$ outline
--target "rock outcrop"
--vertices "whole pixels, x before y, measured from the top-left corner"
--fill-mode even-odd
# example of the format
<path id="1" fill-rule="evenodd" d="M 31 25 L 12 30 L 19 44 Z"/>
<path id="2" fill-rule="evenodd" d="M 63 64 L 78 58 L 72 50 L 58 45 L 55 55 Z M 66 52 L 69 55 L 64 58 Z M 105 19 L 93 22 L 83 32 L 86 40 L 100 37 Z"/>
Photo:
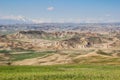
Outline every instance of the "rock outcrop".
<path id="1" fill-rule="evenodd" d="M 117 37 L 113 36 L 109 37 L 110 36 L 106 37 L 103 37 L 105 36 L 97 33 L 88 33 L 72 32 L 64 32 L 66 31 L 58 32 L 52 32 L 36 31 L 21 31 L 15 34 L 11 34 L 6 36 L 1 36 L 0 41 L 0 47 L 2 48 L 19 49 L 32 49 L 36 50 L 43 49 L 73 49 L 90 48 L 103 48 L 116 47 L 120 47 L 119 43 L 120 41 Z"/>

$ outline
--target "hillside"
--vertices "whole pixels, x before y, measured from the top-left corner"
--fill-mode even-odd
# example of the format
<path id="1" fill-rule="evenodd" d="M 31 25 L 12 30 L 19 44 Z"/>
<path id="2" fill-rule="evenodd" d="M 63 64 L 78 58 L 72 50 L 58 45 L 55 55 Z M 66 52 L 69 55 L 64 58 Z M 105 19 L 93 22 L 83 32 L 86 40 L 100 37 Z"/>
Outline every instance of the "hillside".
<path id="1" fill-rule="evenodd" d="M 26 45 L 30 45 L 28 46 L 32 48 L 30 49 L 43 49 L 41 48 L 48 49 L 69 49 L 76 48 L 74 49 L 87 48 L 105 48 L 120 47 L 119 45 L 119 41 L 120 41 L 119 37 L 117 37 L 113 35 L 105 34 L 94 33 L 86 32 L 88 33 L 74 32 L 65 31 L 59 32 L 53 32 L 37 31 L 20 31 L 20 32 L 13 34 L 7 35 L 6 38 L 10 40 L 11 40 L 12 45 L 8 45 L 11 46 L 15 45 L 16 46 L 13 46 L 17 48 L 18 46 L 22 48 L 29 47 Z"/>
<path id="2" fill-rule="evenodd" d="M 97 63 L 115 64 L 119 64 L 119 57 L 120 51 L 119 53 L 120 44 L 120 40 L 118 36 L 118 33 L 114 33 L 110 35 L 108 32 L 108 34 L 104 34 L 96 33 L 86 32 L 68 31 L 51 32 L 41 31 L 35 31 L 29 30 L 31 31 L 21 31 L 16 33 L 5 35 L 1 35 L 0 38 L 0 58 L 1 56 L 0 64 L 9 64 L 9 63 L 13 65 L 44 65 L 63 64 L 82 63 Z"/>

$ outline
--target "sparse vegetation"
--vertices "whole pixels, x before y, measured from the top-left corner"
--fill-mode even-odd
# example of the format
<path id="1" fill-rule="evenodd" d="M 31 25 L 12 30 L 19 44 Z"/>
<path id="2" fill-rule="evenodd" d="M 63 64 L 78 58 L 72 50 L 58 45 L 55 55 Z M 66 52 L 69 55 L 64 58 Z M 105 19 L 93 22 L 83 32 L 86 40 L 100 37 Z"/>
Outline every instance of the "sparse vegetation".
<path id="1" fill-rule="evenodd" d="M 6 50 L 0 50 L 0 53 L 6 53 L 7 54 L 11 52 L 12 51 Z"/>
<path id="2" fill-rule="evenodd" d="M 22 60 L 27 59 L 33 58 L 40 57 L 51 54 L 52 53 L 54 53 L 54 51 L 47 51 L 39 52 L 31 51 L 27 51 L 29 52 L 25 52 L 21 54 L 11 54 L 11 60 L 14 61 Z"/>
<path id="3" fill-rule="evenodd" d="M 120 8 L 120 0 L 0 0 L 0 80 L 120 80 Z"/>
<path id="4" fill-rule="evenodd" d="M 103 50 L 99 50 L 98 49 L 97 54 L 107 55 L 109 56 L 113 53 L 108 53 L 101 51 Z"/>
<path id="5" fill-rule="evenodd" d="M 120 65 L 120 52 L 119 48 L 120 44 L 119 38 L 111 35 L 98 33 L 86 33 L 88 32 L 82 33 L 69 31 L 59 32 L 35 31 L 31 31 L 27 30 L 29 31 L 24 31 L 16 33 L 9 35 L 4 36 L 0 36 L 1 49 L 0 52 L 0 65 L 9 65 L 7 66 L 0 66 L 0 80 L 119 80 L 120 78 L 120 66 L 114 66 L 116 65 Z M 13 66 L 15 65 L 32 65 L 30 66 Z M 36 65 L 52 65 L 50 66 L 34 66 Z M 62 64 L 63 65 L 58 65 L 58 64 Z"/>

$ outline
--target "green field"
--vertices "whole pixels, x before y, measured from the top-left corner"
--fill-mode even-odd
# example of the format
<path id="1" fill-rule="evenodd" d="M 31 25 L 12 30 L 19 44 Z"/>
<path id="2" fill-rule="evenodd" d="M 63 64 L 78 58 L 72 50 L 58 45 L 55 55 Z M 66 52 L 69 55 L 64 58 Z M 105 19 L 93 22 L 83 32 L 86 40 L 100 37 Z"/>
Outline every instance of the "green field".
<path id="1" fill-rule="evenodd" d="M 26 51 L 28 52 L 24 52 L 20 54 L 11 54 L 10 57 L 12 61 L 18 61 L 26 59 L 35 58 L 39 56 L 39 57 L 48 56 L 55 52 L 56 51 L 44 51 L 40 52 L 30 51 Z"/>
<path id="2" fill-rule="evenodd" d="M 34 58 L 38 57 L 42 57 L 45 56 L 43 57 L 47 56 L 52 55 L 50 54 L 57 52 L 55 51 L 51 51 L 53 50 L 49 51 L 51 50 L 45 51 L 40 51 L 42 52 L 38 51 L 27 50 L 25 51 L 26 50 L 21 51 L 17 51 L 11 50 L 12 51 L 6 50 L 0 50 L 0 54 L 3 54 L 8 55 L 6 56 L 10 58 L 9 61 L 20 61 L 21 60 Z"/>
<path id="3" fill-rule="evenodd" d="M 82 64 L 80 65 L 63 65 L 47 66 L 0 66 L 0 80 L 120 80 L 120 66 L 114 65 L 91 65 L 87 64 L 87 65 Z"/>
<path id="4" fill-rule="evenodd" d="M 119 57 L 115 58 L 108 58 L 110 57 L 105 58 L 100 56 L 94 56 L 90 57 L 78 58 L 73 60 L 74 62 L 73 64 L 65 65 L 60 65 L 42 66 L 7 66 L 0 66 L 0 80 L 120 80 L 120 64 L 119 66 L 120 59 Z M 9 54 L 8 56 L 12 62 L 15 61 L 20 61 L 26 59 L 30 59 L 35 58 L 39 56 L 40 57 L 45 57 L 51 55 L 55 53 L 65 53 L 61 55 L 70 54 L 70 56 L 74 57 L 81 54 L 86 54 L 86 53 L 94 51 L 95 50 L 89 50 L 88 52 L 83 50 L 81 51 L 57 51 L 53 50 L 43 51 L 14 51 L 0 50 L 0 53 L 3 54 Z M 104 55 L 111 56 L 104 52 L 99 50 L 97 53 L 100 54 Z M 109 63 L 114 63 L 117 65 L 106 65 Z M 91 62 L 92 59 L 97 59 L 93 62 Z M 79 63 L 81 61 L 84 63 Z M 77 53 L 80 52 L 82 53 Z"/>

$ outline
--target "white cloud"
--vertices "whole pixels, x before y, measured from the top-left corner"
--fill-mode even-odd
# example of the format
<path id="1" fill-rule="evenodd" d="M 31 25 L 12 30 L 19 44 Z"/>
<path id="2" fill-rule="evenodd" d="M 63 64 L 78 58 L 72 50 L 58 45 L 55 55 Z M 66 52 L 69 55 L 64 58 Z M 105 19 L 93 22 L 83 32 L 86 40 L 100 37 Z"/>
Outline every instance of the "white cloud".
<path id="1" fill-rule="evenodd" d="M 85 18 L 61 18 L 57 19 L 47 18 L 40 18 L 36 19 L 32 18 L 34 19 L 30 18 L 27 18 L 23 16 L 8 15 L 10 16 L 0 16 L 0 20 L 4 19 L 3 20 L 3 21 L 7 20 L 5 21 L 12 20 L 16 22 L 29 23 L 33 23 L 37 24 L 42 23 L 95 23 L 110 22 L 119 22 L 120 20 L 116 19 L 107 18 L 103 17 L 97 18 L 89 18 L 91 17 Z"/>
<path id="2" fill-rule="evenodd" d="M 49 11 L 53 11 L 54 9 L 55 8 L 51 6 L 46 9 Z"/>
<path id="3" fill-rule="evenodd" d="M 26 20 L 24 16 L 18 16 L 11 15 L 7 16 L 1 16 L 0 19 L 4 19 L 17 20 L 21 20 L 25 22 Z"/>
<path id="4" fill-rule="evenodd" d="M 18 21 L 26 23 L 34 23 L 38 24 L 38 23 L 51 22 L 49 20 L 43 19 L 35 19 L 27 18 L 23 16 L 18 15 L 20 16 L 11 15 L 8 15 L 6 16 L 0 16 L 0 20 L 9 20 L 10 21 L 11 20 Z"/>
<path id="5" fill-rule="evenodd" d="M 35 19 L 30 19 L 30 21 L 37 24 L 40 23 L 44 23 L 44 21 L 43 20 Z"/>

